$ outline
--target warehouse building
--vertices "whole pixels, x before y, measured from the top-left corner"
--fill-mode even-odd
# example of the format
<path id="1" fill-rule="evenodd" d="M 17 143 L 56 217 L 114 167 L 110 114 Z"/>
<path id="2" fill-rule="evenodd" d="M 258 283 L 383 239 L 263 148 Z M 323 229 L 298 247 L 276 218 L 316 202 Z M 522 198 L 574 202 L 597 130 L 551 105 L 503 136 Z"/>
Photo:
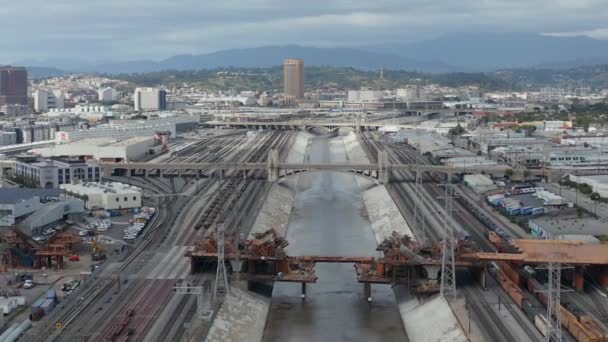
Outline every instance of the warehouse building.
<path id="1" fill-rule="evenodd" d="M 89 209 L 97 208 L 107 210 L 116 210 L 136 208 L 141 207 L 141 189 L 130 185 L 116 182 L 101 182 L 99 183 L 91 183 L 69 184 L 62 185 L 62 187 L 68 194 L 72 194 L 78 197 L 86 199 L 86 207 Z"/>
<path id="2" fill-rule="evenodd" d="M 533 218 L 529 222 L 529 226 L 531 230 L 531 235 L 537 238 L 546 239 L 562 239 L 589 240 L 589 236 L 597 236 L 606 234 L 606 227 L 608 223 L 605 219 L 599 219 L 588 215 L 580 216 L 577 212 L 575 208 L 566 210 L 562 210 L 551 214 Z"/>
<path id="3" fill-rule="evenodd" d="M 19 188 L 0 188 L 0 226 L 7 227 L 14 225 L 17 221 L 41 208 L 43 204 L 52 199 L 57 199 L 60 197 L 61 191 L 56 189 L 41 189 Z"/>
<path id="4" fill-rule="evenodd" d="M 171 137 L 176 137 L 178 133 L 188 131 L 196 128 L 199 124 L 200 120 L 200 116 L 197 115 L 193 116 L 175 116 L 157 119 L 140 121 L 128 120 L 113 120 L 110 124 L 98 126 L 90 129 L 69 131 L 58 131 L 54 136 L 56 144 L 62 144 L 85 139 L 101 138 L 124 139 L 139 136 L 152 136 L 158 131 L 167 131 L 171 133 Z"/>
<path id="5" fill-rule="evenodd" d="M 465 185 L 469 186 L 473 191 L 479 194 L 483 193 L 497 189 L 497 187 L 488 175 L 480 174 L 473 174 L 469 175 L 465 175 L 463 179 Z"/>
<path id="6" fill-rule="evenodd" d="M 0 227 L 17 227 L 20 231 L 28 236 L 34 236 L 41 235 L 43 230 L 52 227 L 65 220 L 72 219 L 76 216 L 82 214 L 84 210 L 83 202 L 76 199 L 61 196 L 62 191 L 57 189 L 4 188 L 0 188 Z"/>
<path id="7" fill-rule="evenodd" d="M 151 154 L 156 153 L 154 135 L 148 136 L 137 136 L 123 140 L 119 140 L 108 138 L 85 139 L 80 141 L 63 144 L 56 144 L 55 146 L 35 149 L 32 152 L 47 158 L 58 157 L 81 157 L 85 159 L 94 159 L 98 161 L 111 161 L 115 162 L 140 160 Z"/>

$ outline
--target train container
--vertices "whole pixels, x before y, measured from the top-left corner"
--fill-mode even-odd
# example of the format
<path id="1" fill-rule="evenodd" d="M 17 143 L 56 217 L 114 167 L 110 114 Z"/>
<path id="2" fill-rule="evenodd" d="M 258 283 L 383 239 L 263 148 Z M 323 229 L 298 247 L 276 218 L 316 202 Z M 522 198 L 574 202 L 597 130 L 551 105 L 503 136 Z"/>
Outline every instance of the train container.
<path id="1" fill-rule="evenodd" d="M 528 318 L 532 321 L 534 321 L 536 315 L 541 314 L 546 311 L 546 309 L 534 306 L 531 302 L 526 300 L 522 305 L 522 309 Z"/>
<path id="2" fill-rule="evenodd" d="M 521 308 L 526 300 L 526 298 L 522 291 L 512 280 L 508 278 L 502 270 L 497 271 L 498 281 L 503 288 L 509 295 L 513 301 L 517 304 L 517 306 Z"/>
<path id="3" fill-rule="evenodd" d="M 57 294 L 55 289 L 52 288 L 47 291 L 47 298 L 49 299 L 53 299 L 55 302 L 57 299 Z"/>
<path id="4" fill-rule="evenodd" d="M 546 306 L 548 301 L 547 298 L 547 290 L 534 279 L 532 278 L 528 278 L 527 285 L 528 290 L 530 290 L 541 303 Z"/>
<path id="5" fill-rule="evenodd" d="M 40 307 L 44 312 L 47 316 L 48 315 L 55 305 L 55 303 L 54 299 L 49 299 L 51 298 L 47 299 L 40 305 Z"/>
<path id="6" fill-rule="evenodd" d="M 511 216 L 516 216 L 521 215 L 521 208 L 507 208 L 507 214 Z"/>
<path id="7" fill-rule="evenodd" d="M 567 329 L 570 333 L 577 341 L 582 342 L 600 342 L 604 339 L 600 336 L 598 336 L 589 331 L 579 322 L 575 320 L 576 321 L 568 321 L 568 325 Z"/>
<path id="8" fill-rule="evenodd" d="M 32 314 L 31 312 L 30 319 L 33 321 L 39 321 L 45 315 L 44 310 L 39 307 L 35 308 L 37 309 L 32 309 Z"/>
<path id="9" fill-rule="evenodd" d="M 46 301 L 47 298 L 39 298 L 33 303 L 31 307 L 32 309 L 32 313 L 38 309 L 39 309 L 42 304 Z"/>
<path id="10" fill-rule="evenodd" d="M 15 298 L 16 302 L 17 300 L 17 305 L 21 306 L 25 305 L 26 301 L 26 300 L 25 296 L 14 296 L 9 298 Z"/>
<path id="11" fill-rule="evenodd" d="M 581 315 L 579 318 L 579 322 L 589 331 L 595 335 L 600 336 L 604 338 L 604 340 L 608 340 L 608 328 L 602 323 L 593 317 L 588 315 Z"/>
<path id="12" fill-rule="evenodd" d="M 498 261 L 498 264 L 505 275 L 519 287 L 521 286 L 521 276 L 518 270 L 513 267 L 510 263 L 503 261 Z"/>
<path id="13" fill-rule="evenodd" d="M 543 315 L 537 314 L 534 319 L 534 323 L 536 327 L 540 332 L 542 335 L 546 337 L 547 335 L 547 321 L 545 316 Z"/>
<path id="14" fill-rule="evenodd" d="M 1 336 L 0 334 L 0 341 L 4 341 L 14 330 L 16 330 L 19 325 L 19 323 L 14 323 L 6 330 L 5 331 Z"/>

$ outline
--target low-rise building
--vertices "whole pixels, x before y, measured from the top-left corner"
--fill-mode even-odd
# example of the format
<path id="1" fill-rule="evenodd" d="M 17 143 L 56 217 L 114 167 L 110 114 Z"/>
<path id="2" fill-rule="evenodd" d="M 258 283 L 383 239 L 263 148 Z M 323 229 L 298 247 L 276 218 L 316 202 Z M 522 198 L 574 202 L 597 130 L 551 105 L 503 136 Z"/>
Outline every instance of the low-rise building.
<path id="1" fill-rule="evenodd" d="M 469 175 L 465 175 L 463 180 L 465 185 L 469 186 L 473 191 L 480 194 L 497 189 L 497 187 L 488 175 L 480 174 L 471 174 Z"/>
<path id="2" fill-rule="evenodd" d="M 133 161 L 140 160 L 155 152 L 155 144 L 154 134 L 147 136 L 137 136 L 120 140 L 108 138 L 85 139 L 74 142 L 60 144 L 50 147 L 34 149 L 33 152 L 47 158 L 67 156 L 88 159 L 94 159 L 98 161 L 111 161 L 115 162 L 124 161 Z"/>
<path id="3" fill-rule="evenodd" d="M 87 181 L 91 182 L 100 181 L 100 167 L 95 161 L 91 160 L 72 159 L 68 158 L 50 159 L 46 159 L 35 156 L 17 156 L 15 163 L 14 170 L 14 175 L 32 179 L 42 188 L 59 188 L 61 184 L 67 184 L 76 181 Z"/>
<path id="4" fill-rule="evenodd" d="M 135 208 L 141 207 L 141 189 L 130 185 L 116 182 L 100 182 L 96 183 L 65 184 L 60 187 L 67 193 L 85 199 L 86 207 L 90 209 L 95 208 L 100 208 L 106 210 L 117 210 Z"/>
<path id="5" fill-rule="evenodd" d="M 10 227 L 23 218 L 41 208 L 43 204 L 52 199 L 57 199 L 60 197 L 61 191 L 57 189 L 41 189 L 19 188 L 0 188 L 0 226 L 5 227 Z"/>

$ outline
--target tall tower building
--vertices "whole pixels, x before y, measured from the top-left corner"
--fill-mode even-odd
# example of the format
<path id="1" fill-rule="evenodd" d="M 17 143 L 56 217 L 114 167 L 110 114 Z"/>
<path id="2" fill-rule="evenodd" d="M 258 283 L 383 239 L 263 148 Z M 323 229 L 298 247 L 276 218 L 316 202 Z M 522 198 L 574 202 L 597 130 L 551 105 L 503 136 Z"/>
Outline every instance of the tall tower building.
<path id="1" fill-rule="evenodd" d="M 152 111 L 165 110 L 167 105 L 166 100 L 166 92 L 164 89 L 154 88 L 136 88 L 134 94 L 134 107 L 135 111 Z"/>
<path id="2" fill-rule="evenodd" d="M 297 99 L 304 99 L 304 61 L 301 59 L 286 59 L 284 62 L 284 93 L 286 97 Z"/>
<path id="3" fill-rule="evenodd" d="M 27 70 L 23 67 L 0 66 L 0 106 L 7 104 L 13 104 L 28 105 L 28 95 L 27 90 L 28 86 L 27 75 Z"/>

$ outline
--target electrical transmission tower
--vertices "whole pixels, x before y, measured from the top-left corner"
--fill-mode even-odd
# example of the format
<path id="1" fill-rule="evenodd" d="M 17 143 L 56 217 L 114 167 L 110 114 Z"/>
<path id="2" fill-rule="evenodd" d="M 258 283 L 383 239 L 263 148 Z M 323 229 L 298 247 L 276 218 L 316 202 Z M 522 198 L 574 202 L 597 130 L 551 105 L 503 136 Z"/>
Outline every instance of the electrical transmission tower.
<path id="1" fill-rule="evenodd" d="M 454 243 L 453 220 L 452 198 L 453 196 L 451 184 L 452 175 L 449 172 L 446 176 L 445 191 L 445 207 L 446 215 L 444 220 L 445 228 L 445 237 L 443 243 L 442 258 L 441 281 L 441 287 L 440 291 L 442 296 L 448 301 L 453 300 L 456 294 L 455 269 Z"/>
<path id="2" fill-rule="evenodd" d="M 217 240 L 217 254 L 218 258 L 217 262 L 216 275 L 214 290 L 213 296 L 215 303 L 221 302 L 229 291 L 229 286 L 226 268 L 225 263 L 225 238 L 224 240 L 225 234 L 224 224 L 223 222 L 218 225 L 217 231 L 218 235 Z"/>
<path id="3" fill-rule="evenodd" d="M 548 264 L 548 291 L 547 316 L 547 325 L 546 342 L 562 342 L 562 335 L 560 306 L 561 280 L 561 264 L 553 261 Z"/>
<path id="4" fill-rule="evenodd" d="M 414 213 L 414 225 L 418 228 L 418 219 L 420 216 L 420 221 L 421 241 L 423 244 L 427 241 L 426 224 L 425 220 L 423 216 L 419 214 L 420 208 L 422 205 L 421 190 L 422 192 L 422 175 L 420 170 L 421 148 L 419 132 L 418 125 L 420 120 L 416 119 L 416 134 L 417 138 L 416 145 L 417 153 L 416 158 L 415 181 L 415 190 Z"/>

